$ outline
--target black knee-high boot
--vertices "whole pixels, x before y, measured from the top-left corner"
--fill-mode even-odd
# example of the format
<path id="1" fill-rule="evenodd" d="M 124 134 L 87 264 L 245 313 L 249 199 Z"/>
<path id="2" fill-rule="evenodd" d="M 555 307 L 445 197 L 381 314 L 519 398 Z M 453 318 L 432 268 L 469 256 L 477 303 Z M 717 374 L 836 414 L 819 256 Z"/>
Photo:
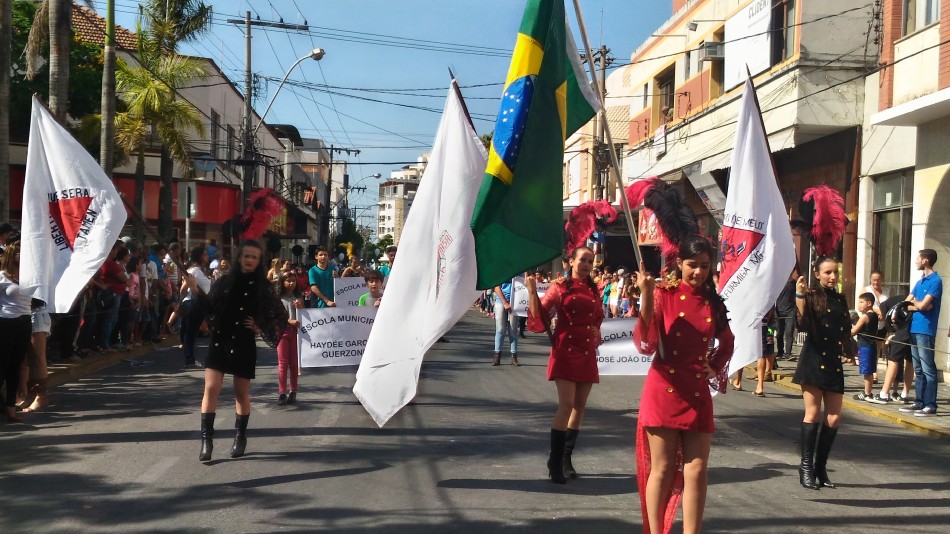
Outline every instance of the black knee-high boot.
<path id="1" fill-rule="evenodd" d="M 819 423 L 805 423 L 804 421 L 801 425 L 800 441 L 801 457 L 801 463 L 799 468 L 800 478 L 800 482 L 803 487 L 816 490 L 820 488 L 815 479 L 815 472 L 814 459 L 817 437 L 820 425 Z"/>
<path id="2" fill-rule="evenodd" d="M 236 415 L 235 424 L 236 433 L 230 454 L 231 458 L 238 458 L 244 455 L 247 442 L 246 435 L 247 426 L 248 426 L 249 415 Z"/>
<path id="3" fill-rule="evenodd" d="M 215 413 L 201 413 L 201 448 L 199 456 L 199 461 L 206 462 L 210 460 L 212 456 L 213 446 L 214 428 Z"/>
<path id="4" fill-rule="evenodd" d="M 574 429 L 568 428 L 566 432 L 566 437 L 563 458 L 563 471 L 566 478 L 576 479 L 578 475 L 572 464 L 572 453 L 574 449 L 579 432 L 579 429 Z"/>
<path id="5" fill-rule="evenodd" d="M 817 442 L 815 454 L 815 472 L 816 482 L 820 487 L 835 488 L 836 486 L 829 480 L 826 469 L 827 460 L 838 430 L 838 429 L 822 425 L 821 429 Z"/>
<path id="6" fill-rule="evenodd" d="M 563 469 L 563 459 L 566 436 L 566 432 L 562 430 L 558 430 L 551 428 L 551 447 L 550 454 L 547 465 L 551 482 L 559 484 L 566 484 L 566 480 Z"/>

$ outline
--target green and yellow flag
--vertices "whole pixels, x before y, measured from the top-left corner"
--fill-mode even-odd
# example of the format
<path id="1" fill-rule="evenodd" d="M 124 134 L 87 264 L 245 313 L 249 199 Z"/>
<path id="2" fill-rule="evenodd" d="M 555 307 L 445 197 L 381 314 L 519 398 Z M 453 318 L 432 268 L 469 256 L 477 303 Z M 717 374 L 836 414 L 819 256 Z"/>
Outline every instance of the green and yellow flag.
<path id="1" fill-rule="evenodd" d="M 565 139 L 591 119 L 600 107 L 600 101 L 590 85 L 566 19 L 563 0 L 528 0 L 514 50 L 496 123 L 486 171 L 477 199 L 471 225 L 474 233 L 478 271 L 477 288 L 487 289 L 561 255 L 563 245 L 562 170 Z"/>

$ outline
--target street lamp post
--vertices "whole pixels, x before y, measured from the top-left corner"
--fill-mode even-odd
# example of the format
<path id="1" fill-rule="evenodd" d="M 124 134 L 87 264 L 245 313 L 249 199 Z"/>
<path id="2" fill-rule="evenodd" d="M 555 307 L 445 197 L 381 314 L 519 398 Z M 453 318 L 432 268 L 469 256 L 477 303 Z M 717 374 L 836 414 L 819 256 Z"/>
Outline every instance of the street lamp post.
<path id="1" fill-rule="evenodd" d="M 264 123 L 264 119 L 274 103 L 279 92 L 293 70 L 301 63 L 307 59 L 312 59 L 319 62 L 325 55 L 325 50 L 321 48 L 315 48 L 308 53 L 308 54 L 297 59 L 288 70 L 275 91 L 270 101 L 261 116 L 260 121 L 254 129 L 253 133 L 255 136 L 260 127 Z"/>

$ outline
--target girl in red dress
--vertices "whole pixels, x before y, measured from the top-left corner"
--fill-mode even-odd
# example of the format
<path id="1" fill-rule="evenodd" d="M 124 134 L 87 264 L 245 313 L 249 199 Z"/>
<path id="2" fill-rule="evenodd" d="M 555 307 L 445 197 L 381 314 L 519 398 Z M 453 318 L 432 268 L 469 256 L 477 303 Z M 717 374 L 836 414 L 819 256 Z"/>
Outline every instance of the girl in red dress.
<path id="1" fill-rule="evenodd" d="M 571 457 L 585 412 L 586 403 L 593 384 L 599 382 L 597 363 L 597 348 L 601 340 L 600 329 L 604 316 L 599 292 L 590 275 L 593 268 L 594 254 L 589 247 L 578 247 L 570 254 L 570 276 L 552 284 L 542 299 L 538 298 L 535 279 L 529 276 L 525 282 L 530 295 L 528 328 L 534 332 L 545 332 L 550 319 L 557 317 L 547 371 L 548 380 L 555 382 L 558 395 L 558 408 L 551 429 L 551 450 L 547 464 L 551 482 L 565 485 L 567 477 L 576 478 L 577 474 L 571 463 Z"/>
<path id="2" fill-rule="evenodd" d="M 727 322 L 725 305 L 710 283 L 710 265 L 715 256 L 712 246 L 705 238 L 694 236 L 681 241 L 674 276 L 658 286 L 642 264 L 637 278 L 641 294 L 640 318 L 634 330 L 634 340 L 641 354 L 654 355 L 642 392 L 637 429 L 637 477 L 645 532 L 666 533 L 671 529 L 679 502 L 683 501 L 683 529 L 685 533 L 700 532 L 707 489 L 707 465 L 714 426 L 710 386 L 723 392 L 735 340 Z M 718 340 L 718 347 L 712 350 L 713 340 Z"/>

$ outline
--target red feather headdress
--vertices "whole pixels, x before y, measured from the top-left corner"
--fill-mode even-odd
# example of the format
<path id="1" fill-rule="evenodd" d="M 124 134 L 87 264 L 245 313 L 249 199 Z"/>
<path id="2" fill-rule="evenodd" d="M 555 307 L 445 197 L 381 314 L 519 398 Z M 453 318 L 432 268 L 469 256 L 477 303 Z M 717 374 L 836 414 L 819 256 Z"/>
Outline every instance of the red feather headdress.
<path id="1" fill-rule="evenodd" d="M 582 246 L 594 230 L 596 226 L 596 218 L 604 218 L 608 224 L 616 219 L 618 212 L 606 199 L 597 201 L 590 201 L 573 208 L 565 225 L 565 244 L 568 251 L 572 251 L 576 248 Z"/>
<path id="2" fill-rule="evenodd" d="M 844 200 L 839 193 L 826 185 L 821 185 L 804 190 L 803 201 L 812 205 L 804 205 L 801 211 L 806 220 L 812 216 L 810 235 L 818 254 L 830 256 L 834 255 L 843 236 L 848 222 L 844 209 Z"/>
<path id="3" fill-rule="evenodd" d="M 661 179 L 654 177 L 648 179 L 635 182 L 626 188 L 626 193 L 632 209 L 639 206 L 641 202 L 655 214 L 661 231 L 663 244 L 662 251 L 667 260 L 671 261 L 678 254 L 680 244 L 688 238 L 699 235 L 699 227 L 695 216 L 680 192 Z"/>
<path id="4" fill-rule="evenodd" d="M 243 230 L 240 236 L 244 239 L 258 239 L 265 233 L 272 220 L 281 213 L 284 205 L 283 200 L 271 189 L 260 189 L 249 197 L 248 206 L 240 221 Z"/>

